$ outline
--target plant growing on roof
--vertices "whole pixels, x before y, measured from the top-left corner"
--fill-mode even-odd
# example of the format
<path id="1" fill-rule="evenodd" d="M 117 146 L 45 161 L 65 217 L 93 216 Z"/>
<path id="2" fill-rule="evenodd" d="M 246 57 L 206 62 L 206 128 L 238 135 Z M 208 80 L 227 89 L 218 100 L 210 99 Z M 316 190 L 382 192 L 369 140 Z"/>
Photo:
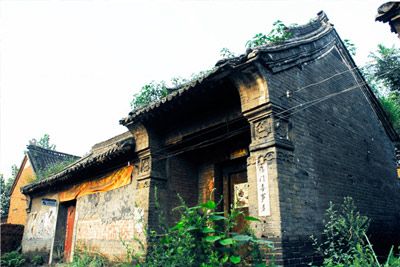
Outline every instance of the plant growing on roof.
<path id="1" fill-rule="evenodd" d="M 273 23 L 273 27 L 271 31 L 267 34 L 261 33 L 256 34 L 253 38 L 246 42 L 246 47 L 249 48 L 254 48 L 262 45 L 271 44 L 275 44 L 280 43 L 286 40 L 292 36 L 292 34 L 289 30 L 289 29 L 282 21 L 278 20 Z"/>
<path id="2" fill-rule="evenodd" d="M 131 107 L 132 109 L 136 109 L 147 105 L 164 97 L 168 94 L 168 91 L 166 85 L 164 81 L 158 82 L 153 81 L 148 84 L 144 85 L 139 92 L 140 93 L 134 94 L 133 99 L 131 103 Z"/>
<path id="3" fill-rule="evenodd" d="M 133 99 L 130 104 L 132 109 L 137 109 L 148 105 L 153 102 L 157 101 L 166 96 L 171 92 L 179 88 L 196 80 L 202 79 L 212 72 L 214 68 L 198 72 L 191 75 L 190 79 L 186 79 L 181 77 L 175 77 L 171 79 L 170 83 L 172 88 L 168 87 L 165 81 L 157 82 L 153 81 L 143 86 L 139 92 L 139 93 L 133 95 Z"/>
<path id="4" fill-rule="evenodd" d="M 32 180 L 34 181 L 37 180 L 42 180 L 47 178 L 51 176 L 60 172 L 69 165 L 73 163 L 76 159 L 67 159 L 50 165 L 45 169 L 43 170 L 39 170 L 36 174 L 36 178 Z"/>
<path id="5" fill-rule="evenodd" d="M 234 58 L 235 56 L 235 54 L 229 50 L 230 49 L 224 47 L 224 49 L 223 47 L 220 51 L 220 56 L 224 59 Z"/>

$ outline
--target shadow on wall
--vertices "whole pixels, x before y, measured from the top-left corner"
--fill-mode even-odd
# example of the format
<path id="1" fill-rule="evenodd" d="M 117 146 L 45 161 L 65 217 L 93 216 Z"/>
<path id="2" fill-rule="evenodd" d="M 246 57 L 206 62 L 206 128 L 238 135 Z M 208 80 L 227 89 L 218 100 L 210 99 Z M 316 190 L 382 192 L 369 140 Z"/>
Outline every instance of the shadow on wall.
<path id="1" fill-rule="evenodd" d="M 1 224 L 0 229 L 1 227 L 1 249 L 0 253 L 2 254 L 4 253 L 13 251 L 18 249 L 21 245 L 22 238 L 24 230 L 24 226 L 19 224 Z"/>

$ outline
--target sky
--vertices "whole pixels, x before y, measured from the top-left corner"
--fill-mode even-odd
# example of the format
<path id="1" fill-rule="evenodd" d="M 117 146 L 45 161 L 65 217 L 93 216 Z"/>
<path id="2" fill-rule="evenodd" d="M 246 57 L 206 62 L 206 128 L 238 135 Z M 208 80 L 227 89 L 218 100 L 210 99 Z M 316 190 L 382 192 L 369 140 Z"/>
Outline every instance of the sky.
<path id="1" fill-rule="evenodd" d="M 220 50 L 225 47 L 238 54 L 245 53 L 245 43 L 258 32 L 268 33 L 274 21 L 281 20 L 287 25 L 292 23 L 305 24 L 323 9 L 343 40 L 350 39 L 357 47 L 356 63 L 361 66 L 367 62 L 369 52 L 374 51 L 379 43 L 399 47 L 400 41 L 390 30 L 388 25 L 374 20 L 377 8 L 384 2 L 374 0 L 344 1 L 291 1 L 287 0 L 273 1 L 221 1 L 182 1 L 62 0 L 0 0 L 0 173 L 9 178 L 12 164 L 20 165 L 29 139 L 39 138 L 46 133 L 50 135 L 50 142 L 56 144 L 58 151 L 81 156 L 88 152 L 93 145 L 125 131 L 125 127 L 119 125 L 119 120 L 128 114 L 133 94 L 138 92 L 143 85 L 151 81 L 169 80 L 174 77 L 189 77 L 193 73 L 211 68 L 221 58 Z"/>

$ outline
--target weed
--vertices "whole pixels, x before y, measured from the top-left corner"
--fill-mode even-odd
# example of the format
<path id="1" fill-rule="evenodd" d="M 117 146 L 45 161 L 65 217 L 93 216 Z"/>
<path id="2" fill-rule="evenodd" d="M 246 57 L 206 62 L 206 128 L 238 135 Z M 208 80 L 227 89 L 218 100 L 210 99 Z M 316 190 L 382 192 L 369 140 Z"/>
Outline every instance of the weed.
<path id="1" fill-rule="evenodd" d="M 34 255 L 36 256 L 33 256 L 31 260 L 29 261 L 36 266 L 40 266 L 44 264 L 44 260 L 42 256 L 38 255 Z"/>
<path id="2" fill-rule="evenodd" d="M 310 237 L 314 242 L 314 246 L 323 258 L 323 262 L 322 266 L 327 267 L 400 267 L 400 254 L 397 258 L 393 253 L 393 246 L 384 264 L 380 263 L 366 234 L 370 220 L 365 216 L 361 215 L 354 204 L 352 198 L 346 196 L 342 205 L 338 208 L 331 203 L 326 212 L 327 219 L 324 229 L 323 234 L 320 240 L 312 236 Z"/>
<path id="3" fill-rule="evenodd" d="M 109 262 L 108 261 L 104 256 L 99 253 L 91 251 L 87 249 L 82 249 L 84 250 L 76 251 L 75 253 L 72 262 L 67 265 L 70 267 L 102 267 L 109 266 Z"/>
<path id="4" fill-rule="evenodd" d="M 23 265 L 26 261 L 22 254 L 21 254 L 17 251 L 14 251 L 3 254 L 1 257 L 0 262 L 1 267 L 2 266 L 9 267 L 16 267 L 23 266 Z"/>

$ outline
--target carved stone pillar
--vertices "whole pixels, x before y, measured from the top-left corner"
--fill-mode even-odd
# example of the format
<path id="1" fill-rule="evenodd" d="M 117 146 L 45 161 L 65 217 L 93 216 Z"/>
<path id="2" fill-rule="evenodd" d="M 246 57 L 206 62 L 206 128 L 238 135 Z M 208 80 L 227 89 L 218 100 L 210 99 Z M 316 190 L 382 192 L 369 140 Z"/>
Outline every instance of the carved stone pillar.
<path id="1" fill-rule="evenodd" d="M 251 143 L 249 147 L 249 155 L 247 163 L 247 173 L 249 185 L 249 215 L 259 218 L 261 222 L 255 222 L 251 225 L 257 236 L 273 241 L 277 250 L 282 249 L 282 226 L 280 188 L 280 173 L 279 169 L 287 164 L 293 164 L 293 145 L 291 139 L 291 129 L 290 120 L 286 117 L 283 109 L 278 107 L 270 102 L 268 85 L 265 77 L 267 76 L 262 66 L 256 64 L 252 68 L 236 76 L 234 82 L 238 88 L 241 101 L 242 112 L 249 122 L 251 129 Z M 277 264 L 282 263 L 282 255 L 278 252 L 274 252 Z"/>
<path id="2" fill-rule="evenodd" d="M 276 238 L 281 236 L 280 197 L 279 198 L 278 164 L 280 160 L 289 161 L 293 160 L 293 155 L 289 152 L 293 149 L 290 139 L 290 125 L 288 120 L 279 119 L 274 115 L 282 112 L 268 104 L 263 105 L 244 114 L 248 120 L 251 126 L 251 134 L 250 155 L 248 159 L 248 176 L 250 191 L 250 199 L 251 204 L 250 215 L 260 218 L 262 222 L 255 225 L 256 232 L 259 236 L 272 237 Z"/>
<path id="3" fill-rule="evenodd" d="M 162 210 L 164 206 L 160 203 L 165 203 L 166 176 L 165 173 L 166 168 L 165 165 L 166 160 L 161 157 L 162 153 L 159 145 L 160 141 L 157 135 L 151 132 L 142 124 L 136 124 L 128 126 L 134 137 L 136 142 L 136 152 L 138 156 L 138 160 L 135 163 L 135 167 L 137 171 L 133 181 L 136 183 L 136 192 L 137 205 L 144 208 L 145 212 L 145 224 L 154 229 L 158 224 L 157 219 L 157 215 L 160 210 L 159 206 Z M 156 205 L 157 203 L 161 205 Z"/>

